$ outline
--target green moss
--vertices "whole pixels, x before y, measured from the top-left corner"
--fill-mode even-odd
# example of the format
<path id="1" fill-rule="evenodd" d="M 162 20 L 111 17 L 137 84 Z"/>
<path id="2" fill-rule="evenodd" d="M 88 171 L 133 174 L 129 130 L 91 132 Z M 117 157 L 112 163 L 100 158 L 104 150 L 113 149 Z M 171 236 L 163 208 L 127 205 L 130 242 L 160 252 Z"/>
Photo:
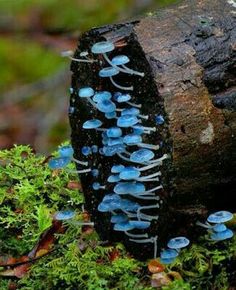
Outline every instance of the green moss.
<path id="1" fill-rule="evenodd" d="M 44 156 L 35 155 L 29 146 L 16 146 L 10 150 L 0 150 L 0 255 L 18 257 L 27 254 L 38 242 L 42 233 L 52 225 L 52 217 L 55 212 L 62 209 L 71 208 L 77 212 L 75 218 L 66 222 L 67 231 L 57 235 L 57 243 L 53 246 L 53 250 L 50 254 L 39 259 L 32 265 L 28 274 L 21 279 L 0 277 L 0 290 L 7 290 L 10 282 L 17 283 L 18 289 L 29 290 L 68 290 L 76 289 L 85 290 L 149 290 L 153 289 L 150 282 L 151 276 L 147 269 L 147 263 L 137 261 L 128 255 L 122 244 L 111 245 L 102 243 L 99 239 L 95 231 L 88 233 L 75 223 L 82 220 L 81 206 L 83 202 L 83 195 L 76 190 L 68 189 L 67 185 L 70 180 L 76 180 L 77 175 L 71 175 L 64 170 L 52 172 L 48 167 Z M 221 289 L 225 290 L 229 288 L 231 271 L 235 271 L 236 259 L 236 238 L 224 242 L 216 243 L 210 242 L 206 236 L 199 238 L 198 243 L 193 244 L 188 248 L 181 251 L 179 256 L 174 263 L 165 268 L 165 274 L 175 270 L 182 276 L 183 280 L 176 280 L 161 289 L 165 290 L 188 290 L 192 289 L 203 290 Z"/>

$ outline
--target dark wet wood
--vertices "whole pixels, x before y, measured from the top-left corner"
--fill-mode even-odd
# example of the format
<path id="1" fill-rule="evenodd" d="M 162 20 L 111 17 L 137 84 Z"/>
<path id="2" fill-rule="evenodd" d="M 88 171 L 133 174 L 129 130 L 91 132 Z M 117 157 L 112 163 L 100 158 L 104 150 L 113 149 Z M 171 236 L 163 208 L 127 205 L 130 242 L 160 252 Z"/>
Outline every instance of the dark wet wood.
<path id="1" fill-rule="evenodd" d="M 203 220 L 210 211 L 221 209 L 236 211 L 235 195 L 236 191 L 236 88 L 236 13 L 234 8 L 225 1 L 202 0 L 183 2 L 177 6 L 161 11 L 138 21 L 94 29 L 86 33 L 80 38 L 75 56 L 78 56 L 80 51 L 87 50 L 97 41 L 106 39 L 114 42 L 117 48 L 115 52 L 127 54 L 132 61 L 132 67 L 146 73 L 144 78 L 119 78 L 121 82 L 134 85 L 135 101 L 143 104 L 142 113 L 151 116 L 147 124 L 153 126 L 156 114 L 163 114 L 166 120 L 165 124 L 158 127 L 158 132 L 146 138 L 145 142 L 164 143 L 160 153 L 171 153 L 172 159 L 164 164 L 162 182 L 165 188 L 162 193 L 163 203 L 158 213 L 160 218 L 151 227 L 150 234 L 159 236 L 159 246 L 163 246 L 171 236 L 185 235 L 193 239 L 200 233 L 195 224 L 197 219 Z M 123 236 L 113 232 L 109 222 L 109 215 L 99 214 L 96 209 L 106 191 L 94 192 L 91 188 L 92 176 L 80 176 L 88 209 L 102 238 L 113 241 L 122 240 L 137 257 L 151 256 L 151 245 L 135 246 Z M 70 117 L 72 132 L 72 142 L 77 156 L 81 157 L 81 147 L 85 145 L 102 144 L 98 134 L 93 132 L 85 132 L 81 128 L 84 121 L 100 115 L 78 99 L 75 92 L 71 97 L 71 104 L 76 110 Z M 75 91 L 82 86 L 88 85 L 98 89 L 115 91 L 111 85 L 98 79 L 99 64 L 87 65 L 73 62 L 71 67 L 72 71 L 72 86 Z M 98 155 L 89 157 L 90 163 L 102 171 L 98 181 L 105 184 L 111 165 L 120 161 L 116 158 L 108 159 Z"/>

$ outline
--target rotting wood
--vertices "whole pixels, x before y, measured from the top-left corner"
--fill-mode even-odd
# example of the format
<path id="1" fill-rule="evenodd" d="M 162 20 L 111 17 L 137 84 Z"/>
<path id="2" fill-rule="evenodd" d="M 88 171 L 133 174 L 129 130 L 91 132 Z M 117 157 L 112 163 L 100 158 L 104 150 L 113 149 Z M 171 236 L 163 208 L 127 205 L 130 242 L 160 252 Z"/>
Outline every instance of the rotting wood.
<path id="1" fill-rule="evenodd" d="M 236 15 L 235 8 L 226 1 L 201 0 L 203 1 L 187 1 L 149 16 L 138 21 L 92 29 L 80 38 L 75 57 L 82 51 L 89 50 L 96 41 L 107 40 L 115 42 L 117 52 L 127 54 L 132 61 L 132 68 L 145 72 L 145 78 L 117 78 L 134 86 L 134 98 L 137 103 L 142 103 L 142 113 L 150 116 L 148 125 L 153 124 L 156 114 L 162 113 L 167 121 L 160 127 L 158 133 L 148 137 L 146 141 L 151 141 L 154 145 L 164 139 L 162 153 L 171 153 L 173 159 L 165 165 L 162 182 L 165 190 L 162 195 L 164 202 L 159 212 L 160 217 L 157 222 L 153 222 L 150 233 L 159 235 L 159 247 L 164 246 L 169 238 L 178 235 L 184 235 L 192 239 L 199 235 L 199 230 L 195 225 L 196 219 L 203 220 L 210 211 L 224 209 L 236 212 L 235 194 L 236 190 L 236 72 Z M 72 132 L 72 143 L 77 157 L 81 157 L 81 147 L 101 143 L 96 133 L 89 134 L 81 129 L 83 122 L 94 117 L 99 117 L 98 113 L 90 108 L 76 96 L 78 89 L 83 86 L 91 86 L 95 89 L 117 91 L 108 83 L 100 80 L 98 76 L 99 64 L 88 65 L 72 62 L 72 86 L 75 92 L 71 95 L 70 106 L 74 108 L 70 116 Z M 93 181 L 92 176 L 81 176 L 81 182 L 85 196 L 86 207 L 90 212 L 96 228 L 103 239 L 113 241 L 122 240 L 130 251 L 140 258 L 150 257 L 153 251 L 149 243 L 142 246 L 128 242 L 127 237 L 112 230 L 109 220 L 110 216 L 98 213 L 97 207 L 105 192 L 101 191 L 95 192 L 90 188 Z M 91 165 L 100 169 L 101 173 L 99 180 L 104 185 L 112 164 L 120 162 L 118 158 L 109 159 L 98 155 L 88 157 Z"/>

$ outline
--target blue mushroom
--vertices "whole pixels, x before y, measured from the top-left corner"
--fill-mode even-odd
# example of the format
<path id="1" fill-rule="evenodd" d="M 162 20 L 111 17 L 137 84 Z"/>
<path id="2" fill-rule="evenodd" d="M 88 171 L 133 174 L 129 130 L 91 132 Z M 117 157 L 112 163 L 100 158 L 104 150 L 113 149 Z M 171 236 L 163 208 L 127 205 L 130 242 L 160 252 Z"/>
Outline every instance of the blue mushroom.
<path id="1" fill-rule="evenodd" d="M 108 128 L 106 132 L 107 137 L 113 138 L 117 138 L 122 136 L 122 130 L 118 127 L 110 127 L 112 128 Z"/>
<path id="2" fill-rule="evenodd" d="M 94 94 L 94 90 L 90 87 L 84 87 L 80 89 L 79 88 L 78 94 L 80 98 L 86 98 L 92 106 L 96 108 L 96 105 L 91 98 Z"/>
<path id="3" fill-rule="evenodd" d="M 103 100 L 97 103 L 97 109 L 102 112 L 105 113 L 110 113 L 115 112 L 116 108 L 116 105 L 110 100 Z"/>
<path id="4" fill-rule="evenodd" d="M 75 215 L 75 211 L 69 210 L 65 211 L 60 211 L 55 214 L 54 217 L 57 220 L 65 220 L 72 219 Z"/>
<path id="5" fill-rule="evenodd" d="M 136 124 L 140 122 L 138 118 L 136 116 L 132 115 L 123 115 L 125 116 L 120 116 L 117 120 L 117 126 L 119 127 L 126 128 L 131 127 Z"/>
<path id="6" fill-rule="evenodd" d="M 116 92 L 113 96 L 114 99 L 119 103 L 126 103 L 133 107 L 137 108 L 141 108 L 141 105 L 136 104 L 129 102 L 131 100 L 131 96 L 128 94 L 124 94 L 120 92 Z"/>
<path id="7" fill-rule="evenodd" d="M 111 169 L 111 172 L 114 173 L 119 173 L 126 167 L 124 165 L 120 164 L 116 165 L 113 165 Z"/>
<path id="8" fill-rule="evenodd" d="M 101 92 L 96 92 L 93 97 L 93 101 L 96 103 L 106 100 L 110 100 L 112 98 L 112 94 L 110 92 L 106 91 L 99 91 Z"/>
<path id="9" fill-rule="evenodd" d="M 233 233 L 232 230 L 228 229 L 226 229 L 226 230 L 218 232 L 213 232 L 210 236 L 211 240 L 216 241 L 221 241 L 232 238 L 233 237 Z"/>
<path id="10" fill-rule="evenodd" d="M 125 55 L 118 55 L 114 57 L 113 57 L 111 61 L 112 64 L 117 67 L 118 66 L 120 71 L 125 73 L 137 75 L 143 77 L 144 75 L 145 74 L 134 70 L 127 67 L 126 64 L 130 62 L 130 59 Z M 121 67 L 121 68 L 119 67 L 120 65 Z"/>
<path id="11" fill-rule="evenodd" d="M 190 241 L 185 237 L 184 237 L 180 236 L 182 237 L 177 237 L 170 239 L 167 245 L 170 249 L 173 249 L 178 250 L 185 247 L 189 245 Z"/>
<path id="12" fill-rule="evenodd" d="M 123 214 L 115 214 L 117 215 L 112 215 L 111 219 L 111 223 L 119 223 L 128 222 L 128 218 L 127 215 Z"/>
<path id="13" fill-rule="evenodd" d="M 231 212 L 225 211 L 219 211 L 217 212 L 216 212 L 210 215 L 209 216 L 207 219 L 208 222 L 213 223 L 224 223 L 232 219 L 233 218 L 233 214 Z"/>

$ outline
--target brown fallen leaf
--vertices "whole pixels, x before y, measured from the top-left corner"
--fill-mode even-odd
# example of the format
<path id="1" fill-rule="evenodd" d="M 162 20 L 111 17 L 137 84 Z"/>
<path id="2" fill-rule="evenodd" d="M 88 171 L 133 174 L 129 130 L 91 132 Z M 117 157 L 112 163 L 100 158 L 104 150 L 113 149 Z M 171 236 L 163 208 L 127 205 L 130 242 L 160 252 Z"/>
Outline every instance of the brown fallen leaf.
<path id="1" fill-rule="evenodd" d="M 152 260 L 148 263 L 148 270 L 153 274 L 163 272 L 165 270 L 165 266 L 158 261 L 159 260 L 154 259 Z"/>

